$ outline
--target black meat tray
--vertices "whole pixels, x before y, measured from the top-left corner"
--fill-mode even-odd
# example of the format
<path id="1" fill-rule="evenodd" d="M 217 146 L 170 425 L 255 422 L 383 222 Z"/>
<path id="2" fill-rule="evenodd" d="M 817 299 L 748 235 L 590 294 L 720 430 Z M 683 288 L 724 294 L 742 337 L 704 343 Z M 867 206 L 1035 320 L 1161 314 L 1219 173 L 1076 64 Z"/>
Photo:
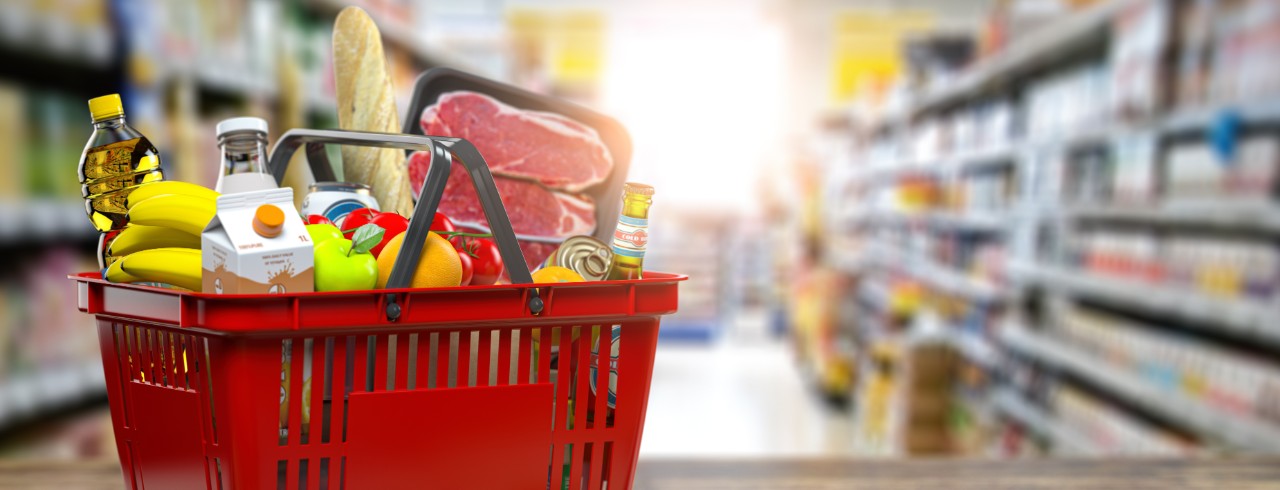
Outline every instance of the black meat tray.
<path id="1" fill-rule="evenodd" d="M 442 94 L 463 90 L 485 94 L 518 109 L 555 113 L 570 118 L 595 130 L 611 154 L 615 165 L 605 181 L 585 189 L 580 193 L 592 197 L 595 207 L 596 228 L 593 236 L 607 244 L 611 243 L 620 210 L 622 189 L 627 176 L 632 150 L 631 140 L 624 127 L 614 119 L 582 106 L 560 99 L 535 93 L 507 84 L 446 67 L 437 67 L 424 72 L 416 81 L 408 112 L 404 119 L 403 133 L 423 135 L 419 120 L 423 111 L 438 100 Z M 546 241 L 534 238 L 530 241 Z"/>

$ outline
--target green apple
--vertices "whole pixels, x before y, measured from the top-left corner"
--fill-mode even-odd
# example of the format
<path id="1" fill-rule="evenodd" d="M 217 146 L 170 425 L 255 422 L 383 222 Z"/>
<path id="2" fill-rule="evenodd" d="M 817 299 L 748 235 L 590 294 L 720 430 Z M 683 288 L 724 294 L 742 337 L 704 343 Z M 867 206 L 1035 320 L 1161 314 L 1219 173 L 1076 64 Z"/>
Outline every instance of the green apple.
<path id="1" fill-rule="evenodd" d="M 314 278 L 316 291 L 342 291 L 375 289 L 378 272 L 376 260 L 371 253 L 352 253 L 352 241 L 339 236 L 319 243 L 314 249 Z"/>
<path id="2" fill-rule="evenodd" d="M 341 230 L 332 224 L 308 224 L 306 229 L 312 241 L 314 247 L 330 239 L 337 238 L 345 238 Z"/>

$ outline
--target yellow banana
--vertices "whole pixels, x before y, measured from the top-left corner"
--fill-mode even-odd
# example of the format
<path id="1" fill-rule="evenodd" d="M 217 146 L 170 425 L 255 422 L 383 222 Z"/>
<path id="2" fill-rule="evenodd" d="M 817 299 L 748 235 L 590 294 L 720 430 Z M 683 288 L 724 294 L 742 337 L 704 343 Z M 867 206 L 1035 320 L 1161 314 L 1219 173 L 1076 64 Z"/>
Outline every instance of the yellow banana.
<path id="1" fill-rule="evenodd" d="M 133 205 L 128 211 L 128 217 L 131 224 L 172 228 L 198 237 L 217 212 L 215 201 L 196 197 L 171 194 L 166 194 L 150 198 Z"/>
<path id="2" fill-rule="evenodd" d="M 142 281 L 165 283 L 199 292 L 202 288 L 201 250 L 197 249 L 179 248 L 157 248 L 134 253 L 124 257 L 118 261 L 123 272 Z"/>
<path id="3" fill-rule="evenodd" d="M 127 208 L 131 208 L 135 205 L 151 198 L 163 195 L 179 195 L 196 197 L 215 202 L 220 193 L 198 185 L 180 181 L 159 181 L 144 184 L 135 188 L 127 197 Z"/>
<path id="4" fill-rule="evenodd" d="M 191 234 L 175 228 L 131 224 L 116 236 L 110 245 L 110 252 L 113 256 L 120 257 L 144 250 L 159 248 L 188 248 L 199 249 L 201 245 L 201 236 Z"/>
<path id="5" fill-rule="evenodd" d="M 143 279 L 133 276 L 125 272 L 122 267 L 124 261 L 124 257 L 120 257 L 109 266 L 106 272 L 105 279 L 114 283 L 124 283 L 143 282 Z"/>

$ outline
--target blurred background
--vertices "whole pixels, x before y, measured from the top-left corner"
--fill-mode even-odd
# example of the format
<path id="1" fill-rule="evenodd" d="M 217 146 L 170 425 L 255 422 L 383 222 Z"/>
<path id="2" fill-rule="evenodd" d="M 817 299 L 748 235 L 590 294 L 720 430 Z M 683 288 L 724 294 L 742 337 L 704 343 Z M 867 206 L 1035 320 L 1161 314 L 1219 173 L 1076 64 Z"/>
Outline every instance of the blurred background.
<path id="1" fill-rule="evenodd" d="M 804 456 L 914 457 L 1197 456 L 1280 452 L 1280 185 L 1280 3 L 1262 0 L 795 0 L 651 0 L 637 3 L 575 0 L 195 0 L 8 0 L 0 5 L 0 213 L 0 459 L 116 459 L 94 324 L 76 309 L 76 290 L 67 273 L 93 270 L 96 234 L 87 219 L 73 170 L 91 130 L 87 99 L 121 92 L 129 121 L 161 149 L 167 178 L 213 185 L 219 164 L 213 125 L 227 116 L 254 115 L 269 120 L 274 138 L 291 127 L 336 128 L 331 42 L 333 18 L 348 3 L 363 6 L 379 22 L 403 111 L 417 75 L 430 67 L 451 66 L 579 102 L 620 119 L 636 142 L 630 179 L 656 186 L 646 268 L 687 274 L 678 315 L 663 321 L 641 457 Z"/>

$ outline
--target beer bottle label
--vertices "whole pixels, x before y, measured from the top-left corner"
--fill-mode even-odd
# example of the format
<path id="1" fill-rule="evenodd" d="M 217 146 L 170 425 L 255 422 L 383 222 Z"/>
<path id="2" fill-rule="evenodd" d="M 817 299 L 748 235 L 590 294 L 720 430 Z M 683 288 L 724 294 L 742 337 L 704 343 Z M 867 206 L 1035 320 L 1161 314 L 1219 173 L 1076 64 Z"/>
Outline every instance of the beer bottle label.
<path id="1" fill-rule="evenodd" d="M 623 215 L 619 217 L 619 221 L 615 230 L 612 247 L 614 254 L 625 257 L 643 258 L 648 239 L 647 228 L 647 219 L 634 218 Z"/>

